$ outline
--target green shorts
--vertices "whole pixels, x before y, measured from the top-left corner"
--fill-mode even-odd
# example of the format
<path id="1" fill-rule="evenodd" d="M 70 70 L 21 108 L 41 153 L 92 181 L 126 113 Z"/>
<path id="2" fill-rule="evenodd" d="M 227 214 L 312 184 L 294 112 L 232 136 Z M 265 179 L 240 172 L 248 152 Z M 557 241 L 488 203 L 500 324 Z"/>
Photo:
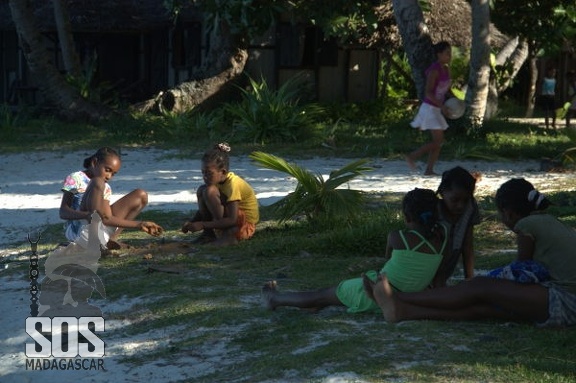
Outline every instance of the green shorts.
<path id="1" fill-rule="evenodd" d="M 364 290 L 362 278 L 355 278 L 342 281 L 337 287 L 336 291 L 336 295 L 340 302 L 348 308 L 347 312 L 351 313 L 370 312 L 380 312 L 380 308 L 374 301 L 367 296 Z M 378 273 L 372 270 L 365 273 L 371 280 L 376 281 Z"/>

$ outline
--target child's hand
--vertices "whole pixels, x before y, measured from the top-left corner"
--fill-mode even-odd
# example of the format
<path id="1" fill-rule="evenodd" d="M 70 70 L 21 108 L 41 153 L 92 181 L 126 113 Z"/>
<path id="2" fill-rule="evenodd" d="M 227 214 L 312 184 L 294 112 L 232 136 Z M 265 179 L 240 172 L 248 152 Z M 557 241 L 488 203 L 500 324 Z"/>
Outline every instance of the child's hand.
<path id="1" fill-rule="evenodd" d="M 183 233 L 194 232 L 199 231 L 204 229 L 204 225 L 200 222 L 196 221 L 197 222 L 191 222 L 187 221 L 182 227 L 182 231 Z"/>
<path id="2" fill-rule="evenodd" d="M 153 236 L 157 236 L 161 235 L 164 231 L 162 227 L 153 222 L 147 221 L 142 221 L 139 226 L 140 229 L 148 234 Z"/>

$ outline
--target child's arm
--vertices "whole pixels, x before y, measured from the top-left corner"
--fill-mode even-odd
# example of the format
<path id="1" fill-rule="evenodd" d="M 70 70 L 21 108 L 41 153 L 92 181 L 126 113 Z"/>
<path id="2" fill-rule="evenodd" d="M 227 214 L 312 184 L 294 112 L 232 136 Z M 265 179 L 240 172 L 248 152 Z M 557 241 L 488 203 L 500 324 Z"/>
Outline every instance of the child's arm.
<path id="1" fill-rule="evenodd" d="M 389 233 L 387 239 L 385 258 L 390 259 L 393 251 L 395 249 L 404 249 L 405 247 L 400 235 L 399 230 L 396 230 Z"/>
<path id="2" fill-rule="evenodd" d="M 521 233 L 517 233 L 517 244 L 518 252 L 517 256 L 518 260 L 532 260 L 534 252 L 535 242 L 532 236 L 525 234 Z"/>
<path id="3" fill-rule="evenodd" d="M 74 197 L 72 193 L 68 191 L 64 191 L 62 196 L 61 203 L 59 210 L 59 215 L 61 219 L 66 220 L 90 220 L 91 212 L 88 211 L 76 210 L 72 208 L 72 204 Z"/>
<path id="4" fill-rule="evenodd" d="M 474 275 L 474 260 L 475 262 L 473 243 L 473 227 L 471 224 L 467 229 L 462 246 L 462 254 L 464 273 L 465 279 L 471 279 Z"/>

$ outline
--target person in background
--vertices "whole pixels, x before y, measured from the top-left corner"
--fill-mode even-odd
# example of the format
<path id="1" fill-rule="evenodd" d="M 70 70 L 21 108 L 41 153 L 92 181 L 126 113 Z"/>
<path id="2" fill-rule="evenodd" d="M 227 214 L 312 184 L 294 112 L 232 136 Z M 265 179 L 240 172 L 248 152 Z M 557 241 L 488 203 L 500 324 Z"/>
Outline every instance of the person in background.
<path id="1" fill-rule="evenodd" d="M 204 244 L 211 243 L 215 245 L 226 245 L 235 244 L 240 240 L 245 240 L 251 238 L 255 232 L 259 217 L 259 208 L 257 199 L 254 191 L 250 184 L 230 170 L 228 153 L 231 149 L 227 143 L 219 143 L 205 153 L 202 158 L 202 172 L 204 184 L 197 189 L 198 210 L 193 218 L 183 224 L 182 229 L 183 233 L 203 231 L 201 235 L 194 242 L 198 244 Z"/>
<path id="2" fill-rule="evenodd" d="M 545 125 L 547 131 L 550 127 L 550 118 L 552 129 L 555 133 L 556 125 L 556 89 L 557 85 L 556 76 L 556 69 L 553 67 L 549 67 L 546 72 L 541 84 L 540 105 L 544 113 Z"/>
<path id="3" fill-rule="evenodd" d="M 444 131 L 449 127 L 443 114 L 446 113 L 444 102 L 450 92 L 451 82 L 451 78 L 449 65 L 452 55 L 451 46 L 447 41 L 442 41 L 434 45 L 434 51 L 436 55 L 436 61 L 429 67 L 425 70 L 426 80 L 425 94 L 416 116 L 411 123 L 411 127 L 420 129 L 421 131 L 430 130 L 432 140 L 413 151 L 406 156 L 406 161 L 412 170 L 417 170 L 416 161 L 423 155 L 428 154 L 427 164 L 424 175 L 437 175 L 434 171 L 434 166 L 438 159 L 444 140 Z"/>

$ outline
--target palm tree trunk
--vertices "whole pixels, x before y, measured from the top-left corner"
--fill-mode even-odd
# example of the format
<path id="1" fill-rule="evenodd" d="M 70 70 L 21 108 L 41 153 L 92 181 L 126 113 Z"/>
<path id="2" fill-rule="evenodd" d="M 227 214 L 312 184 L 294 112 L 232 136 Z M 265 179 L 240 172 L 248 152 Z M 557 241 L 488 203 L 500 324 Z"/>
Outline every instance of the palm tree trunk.
<path id="1" fill-rule="evenodd" d="M 76 78 L 81 77 L 81 72 L 80 61 L 77 54 L 71 30 L 71 25 L 66 4 L 63 0 L 52 0 L 54 8 L 54 13 L 62 55 L 64 66 L 67 73 Z"/>
<path id="2" fill-rule="evenodd" d="M 42 93 L 47 100 L 51 101 L 58 114 L 65 118 L 73 120 L 81 120 L 98 121 L 108 117 L 114 113 L 103 105 L 91 103 L 82 98 L 78 90 L 67 83 L 52 61 L 52 57 L 47 48 L 42 36 L 35 23 L 33 9 L 30 0 L 8 0 L 13 20 L 20 38 L 20 45 L 26 58 L 29 68 L 34 76 L 43 80 L 39 85 Z"/>
<path id="3" fill-rule="evenodd" d="M 413 78 L 415 83 L 419 98 L 423 98 L 425 91 L 425 86 L 426 82 L 425 73 L 426 68 L 436 59 L 432 49 L 432 43 L 418 0 L 392 0 L 394 14 L 403 43 L 404 49 L 407 55 L 412 71 Z"/>
<path id="4" fill-rule="evenodd" d="M 472 8 L 472 43 L 470 61 L 470 70 L 466 98 L 471 111 L 470 117 L 475 125 L 480 126 L 482 125 L 485 114 L 489 88 L 490 74 L 490 12 L 488 0 L 472 0 L 471 4 Z"/>
<path id="5" fill-rule="evenodd" d="M 231 34 L 226 24 L 221 22 L 219 31 L 211 35 L 210 50 L 207 55 L 203 68 L 195 74 L 196 80 L 181 83 L 171 89 L 161 92 L 153 99 L 136 104 L 133 108 L 141 112 L 146 112 L 150 111 L 183 113 L 196 108 L 203 110 L 211 110 L 230 98 L 230 93 L 235 91 L 234 85 L 237 78 L 243 73 L 248 57 L 247 49 L 243 47 L 238 37 Z"/>

